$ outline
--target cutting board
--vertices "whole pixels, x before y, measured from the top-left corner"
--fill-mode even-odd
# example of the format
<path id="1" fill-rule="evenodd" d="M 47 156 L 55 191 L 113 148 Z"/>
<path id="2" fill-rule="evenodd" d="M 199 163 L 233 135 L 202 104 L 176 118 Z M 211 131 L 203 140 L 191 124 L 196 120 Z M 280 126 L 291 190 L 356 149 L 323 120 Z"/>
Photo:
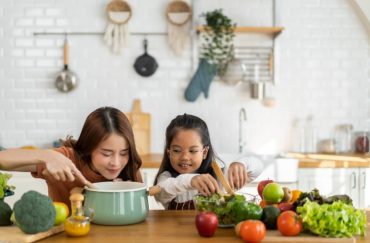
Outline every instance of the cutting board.
<path id="1" fill-rule="evenodd" d="M 50 236 L 61 232 L 64 231 L 64 225 L 62 224 L 63 225 L 55 226 L 47 231 L 38 233 L 36 234 L 26 234 L 21 231 L 20 228 L 14 225 L 10 226 L 1 226 L 0 229 L 0 242 L 13 243 L 28 243 L 37 241 L 46 238 Z"/>
<path id="2" fill-rule="evenodd" d="M 146 113 L 142 112 L 141 107 L 141 103 L 140 99 L 135 99 L 133 103 L 133 107 L 131 112 L 127 112 L 126 115 L 128 118 L 132 126 L 135 138 L 136 147 L 139 154 L 141 155 L 145 155 L 150 153 L 151 145 L 151 117 L 149 113 Z"/>
<path id="3" fill-rule="evenodd" d="M 268 230 L 266 235 L 262 242 L 265 243 L 298 243 L 302 242 L 307 243 L 356 243 L 356 239 L 354 237 L 350 238 L 330 238 L 320 237 L 303 233 L 296 237 L 292 237 L 282 236 L 280 232 L 276 230 Z"/>

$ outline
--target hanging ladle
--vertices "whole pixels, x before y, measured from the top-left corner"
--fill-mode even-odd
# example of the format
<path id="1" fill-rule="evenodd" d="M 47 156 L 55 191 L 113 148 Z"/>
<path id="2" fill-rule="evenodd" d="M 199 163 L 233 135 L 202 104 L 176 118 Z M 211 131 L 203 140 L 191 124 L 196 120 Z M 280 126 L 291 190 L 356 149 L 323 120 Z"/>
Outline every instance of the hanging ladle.
<path id="1" fill-rule="evenodd" d="M 78 80 L 76 75 L 71 71 L 70 71 L 68 67 L 69 61 L 69 44 L 68 46 L 67 34 L 65 37 L 63 50 L 64 56 L 64 67 L 63 69 L 57 76 L 55 83 L 56 88 L 60 91 L 65 93 L 70 91 L 76 88 Z"/>

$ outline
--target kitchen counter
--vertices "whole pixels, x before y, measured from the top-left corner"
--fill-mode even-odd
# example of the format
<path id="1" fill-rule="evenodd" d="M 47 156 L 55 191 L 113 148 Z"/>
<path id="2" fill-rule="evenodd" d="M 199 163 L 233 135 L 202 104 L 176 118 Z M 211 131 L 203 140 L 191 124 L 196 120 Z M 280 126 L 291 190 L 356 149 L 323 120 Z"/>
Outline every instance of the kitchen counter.
<path id="1" fill-rule="evenodd" d="M 125 226 L 108 226 L 92 225 L 90 233 L 86 236 L 78 238 L 67 237 L 64 232 L 45 239 L 38 242 L 41 243 L 57 243 L 76 242 L 80 243 L 99 242 L 119 243 L 126 242 L 200 242 L 242 242 L 242 240 L 236 236 L 233 228 L 218 228 L 215 234 L 212 238 L 203 238 L 198 235 L 195 225 L 195 211 L 167 211 L 159 210 L 157 211 L 150 211 L 147 219 L 143 222 L 138 224 Z M 367 232 L 367 236 L 358 238 L 356 243 L 361 243 L 370 242 L 370 228 L 368 225 Z M 264 242 L 277 242 L 266 239 Z M 316 243 L 321 242 L 315 240 Z M 278 242 L 283 242 L 283 240 Z"/>
<path id="2" fill-rule="evenodd" d="M 299 160 L 298 168 L 303 168 L 370 168 L 370 154 L 322 154 L 306 153 L 308 154 L 302 153 L 285 153 L 284 156 L 285 157 L 295 158 Z"/>

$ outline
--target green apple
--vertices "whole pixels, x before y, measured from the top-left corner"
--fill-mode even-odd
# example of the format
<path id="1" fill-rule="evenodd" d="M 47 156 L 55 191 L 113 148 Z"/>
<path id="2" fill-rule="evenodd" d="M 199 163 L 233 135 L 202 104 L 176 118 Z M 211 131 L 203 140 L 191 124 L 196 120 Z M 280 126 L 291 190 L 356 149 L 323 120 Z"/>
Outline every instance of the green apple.
<path id="1" fill-rule="evenodd" d="M 62 224 L 65 221 L 69 214 L 69 210 L 68 206 L 64 203 L 60 202 L 53 202 L 54 208 L 55 206 L 56 214 L 54 224 L 55 226 L 58 225 Z"/>
<path id="2" fill-rule="evenodd" d="M 277 183 L 273 182 L 268 184 L 264 187 L 262 194 L 263 194 L 263 199 L 269 204 L 275 204 L 281 202 L 284 196 L 284 192 L 283 188 Z"/>

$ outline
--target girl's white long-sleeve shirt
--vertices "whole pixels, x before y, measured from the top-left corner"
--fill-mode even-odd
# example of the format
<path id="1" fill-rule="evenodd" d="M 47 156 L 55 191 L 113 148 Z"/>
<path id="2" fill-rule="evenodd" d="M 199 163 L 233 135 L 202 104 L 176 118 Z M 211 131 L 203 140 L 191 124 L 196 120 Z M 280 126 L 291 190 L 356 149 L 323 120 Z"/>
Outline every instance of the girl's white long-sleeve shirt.
<path id="1" fill-rule="evenodd" d="M 198 194 L 198 190 L 191 186 L 191 181 L 193 177 L 200 174 L 195 173 L 181 174 L 175 178 L 171 176 L 170 172 L 166 171 L 160 174 L 157 180 L 157 185 L 161 187 L 162 190 L 159 194 L 155 195 L 155 199 L 163 205 L 167 209 L 170 202 L 174 199 L 179 203 L 183 203 L 193 199 L 194 196 Z M 263 167 L 261 160 L 255 156 L 250 156 L 246 157 L 239 158 L 230 163 L 237 162 L 244 164 L 249 179 L 248 183 L 254 180 L 262 173 Z M 228 166 L 227 164 L 223 174 L 227 175 L 228 171 Z"/>

